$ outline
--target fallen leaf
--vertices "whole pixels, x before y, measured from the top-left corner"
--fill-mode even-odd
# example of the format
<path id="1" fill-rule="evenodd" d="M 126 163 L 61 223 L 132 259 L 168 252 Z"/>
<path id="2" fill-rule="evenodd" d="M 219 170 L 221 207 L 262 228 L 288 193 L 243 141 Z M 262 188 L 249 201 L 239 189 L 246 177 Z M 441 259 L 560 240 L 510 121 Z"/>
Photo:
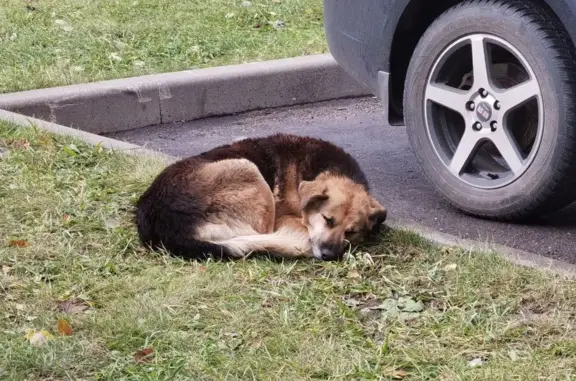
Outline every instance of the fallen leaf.
<path id="1" fill-rule="evenodd" d="M 385 310 L 389 311 L 397 308 L 397 301 L 393 299 L 386 299 L 383 301 L 376 299 L 369 301 L 362 306 L 362 312 L 366 312 L 370 310 Z"/>
<path id="2" fill-rule="evenodd" d="M 62 216 L 64 217 L 62 217 L 65 222 L 68 222 L 70 219 L 71 218 L 70 215 L 66 214 L 64 215 Z"/>
<path id="3" fill-rule="evenodd" d="M 107 229 L 113 229 L 117 228 L 120 224 L 119 221 L 113 218 L 108 218 L 110 219 L 106 219 L 104 224 Z"/>
<path id="4" fill-rule="evenodd" d="M 400 370 L 391 370 L 393 371 L 386 372 L 385 371 L 383 375 L 387 377 L 391 377 L 393 379 L 402 379 L 408 376 L 408 374 L 406 371 Z"/>
<path id="5" fill-rule="evenodd" d="M 47 331 L 46 330 L 42 330 L 38 332 L 37 332 L 33 330 L 29 330 L 26 334 L 25 337 L 30 343 L 32 345 L 36 346 L 40 346 L 44 344 L 49 340 L 53 339 L 55 337 Z"/>
<path id="6" fill-rule="evenodd" d="M 356 307 L 362 304 L 363 302 L 357 299 L 354 298 L 344 299 L 344 304 L 345 304 L 350 307 Z"/>
<path id="7" fill-rule="evenodd" d="M 512 361 L 516 361 L 520 358 L 519 357 L 516 351 L 512 349 L 508 351 L 508 354 L 511 360 Z"/>
<path id="8" fill-rule="evenodd" d="M 135 353 L 133 357 L 134 357 L 135 362 L 139 363 L 149 361 L 151 360 L 151 356 L 153 353 L 153 349 L 150 347 L 146 348 L 144 348 Z"/>
<path id="9" fill-rule="evenodd" d="M 8 244 L 9 247 L 13 247 L 24 248 L 29 247 L 29 242 L 26 240 L 10 240 Z"/>
<path id="10" fill-rule="evenodd" d="M 482 358 L 473 358 L 468 364 L 468 366 L 472 368 L 473 367 L 479 366 L 483 365 L 484 362 Z"/>
<path id="11" fill-rule="evenodd" d="M 58 321 L 57 328 L 58 334 L 62 336 L 70 336 L 72 333 L 72 328 L 70 324 L 65 320 L 63 319 L 59 319 Z"/>
<path id="12" fill-rule="evenodd" d="M 27 140 L 23 138 L 21 139 L 17 139 L 11 142 L 11 147 L 19 149 L 26 149 L 30 147 L 30 142 Z"/>
<path id="13" fill-rule="evenodd" d="M 207 271 L 207 267 L 203 266 L 199 266 L 198 270 L 201 272 L 205 272 Z"/>
<path id="14" fill-rule="evenodd" d="M 111 60 L 116 61 L 118 62 L 123 60 L 123 59 L 118 53 L 114 52 L 113 52 L 109 54 L 108 58 Z"/>
<path id="15" fill-rule="evenodd" d="M 453 271 L 457 269 L 457 264 L 453 263 L 449 264 L 444 267 L 444 271 Z"/>
<path id="16" fill-rule="evenodd" d="M 353 269 L 348 271 L 347 277 L 353 279 L 362 279 L 362 277 L 360 273 L 356 270 Z"/>
<path id="17" fill-rule="evenodd" d="M 262 348 L 263 346 L 264 345 L 262 340 L 260 340 L 253 342 L 250 346 L 251 348 L 258 349 Z"/>
<path id="18" fill-rule="evenodd" d="M 71 144 L 67 146 L 63 146 L 62 149 L 65 153 L 73 157 L 76 157 L 80 152 L 78 149 L 74 144 Z"/>
<path id="19" fill-rule="evenodd" d="M 60 27 L 66 32 L 69 32 L 73 30 L 72 26 L 67 22 L 64 20 L 58 19 L 53 22 L 56 24 Z"/>
<path id="20" fill-rule="evenodd" d="M 402 311 L 409 312 L 420 312 L 424 310 L 424 305 L 422 301 L 414 301 L 413 299 L 409 298 L 399 298 L 398 302 L 398 306 Z"/>

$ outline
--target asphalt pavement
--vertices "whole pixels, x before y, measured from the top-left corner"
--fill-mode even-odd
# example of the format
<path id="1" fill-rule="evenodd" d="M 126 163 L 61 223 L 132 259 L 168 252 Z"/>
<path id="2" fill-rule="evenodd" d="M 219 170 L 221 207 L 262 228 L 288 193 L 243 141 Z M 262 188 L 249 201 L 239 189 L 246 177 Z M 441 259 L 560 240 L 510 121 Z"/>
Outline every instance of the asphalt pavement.
<path id="1" fill-rule="evenodd" d="M 311 105 L 259 111 L 238 115 L 213 118 L 188 122 L 166 124 L 106 135 L 112 138 L 126 141 L 171 155 L 182 157 L 194 155 L 220 145 L 245 137 L 264 136 L 279 132 L 313 136 L 334 142 L 352 154 L 363 168 L 370 181 L 375 195 L 388 209 L 391 220 L 406 221 L 464 239 L 498 244 L 566 262 L 576 263 L 576 203 L 559 212 L 528 225 L 502 223 L 483 220 L 467 216 L 452 207 L 435 193 L 422 176 L 409 145 L 404 127 L 388 126 L 382 114 L 381 105 L 374 98 L 362 98 L 327 102 Z"/>

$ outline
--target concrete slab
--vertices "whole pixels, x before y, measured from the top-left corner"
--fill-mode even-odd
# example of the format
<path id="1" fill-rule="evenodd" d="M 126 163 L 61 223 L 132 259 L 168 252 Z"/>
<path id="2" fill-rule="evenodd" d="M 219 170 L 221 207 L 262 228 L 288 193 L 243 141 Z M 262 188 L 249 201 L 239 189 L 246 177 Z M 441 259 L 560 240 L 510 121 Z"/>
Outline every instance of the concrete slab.
<path id="1" fill-rule="evenodd" d="M 322 54 L 277 60 L 145 76 L 5 94 L 0 95 L 0 108 L 55 123 L 98 134 L 129 130 L 156 124 L 200 119 L 211 116 L 232 114 L 252 110 L 309 103 L 342 98 L 365 96 L 370 92 L 347 75 L 329 54 Z"/>

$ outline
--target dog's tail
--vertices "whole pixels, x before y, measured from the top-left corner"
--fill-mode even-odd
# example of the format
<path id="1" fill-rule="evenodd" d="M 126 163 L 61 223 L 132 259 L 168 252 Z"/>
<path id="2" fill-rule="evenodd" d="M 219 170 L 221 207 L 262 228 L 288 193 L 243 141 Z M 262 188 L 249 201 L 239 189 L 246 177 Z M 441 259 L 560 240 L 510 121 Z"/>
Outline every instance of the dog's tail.
<path id="1" fill-rule="evenodd" d="M 309 238 L 307 232 L 299 231 L 285 227 L 281 227 L 278 231 L 268 234 L 263 234 L 245 235 L 219 241 L 210 241 L 209 243 L 223 249 L 221 251 L 238 258 L 246 255 L 252 252 L 266 252 L 283 256 L 292 257 L 298 257 L 303 256 L 310 251 Z"/>

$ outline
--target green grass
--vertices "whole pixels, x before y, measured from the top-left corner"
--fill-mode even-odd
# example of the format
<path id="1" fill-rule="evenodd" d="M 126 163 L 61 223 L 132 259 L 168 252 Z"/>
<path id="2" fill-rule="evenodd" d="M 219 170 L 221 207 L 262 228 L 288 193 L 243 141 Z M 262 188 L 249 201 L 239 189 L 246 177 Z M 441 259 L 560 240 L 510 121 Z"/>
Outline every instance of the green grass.
<path id="1" fill-rule="evenodd" d="M 360 253 L 343 263 L 322 263 L 317 261 L 275 262 L 262 258 L 230 263 L 182 261 L 146 251 L 139 245 L 131 219 L 133 203 L 162 166 L 159 161 L 123 156 L 34 130 L 0 124 L 0 307 L 0 379 L 15 380 L 369 380 L 383 379 L 428 380 L 573 380 L 576 363 L 576 282 L 510 264 L 497 256 L 436 247 L 407 232 L 389 231 L 376 246 L 365 249 L 372 254 L 373 263 Z M 36 347 L 25 336 L 31 330 L 46 330 L 55 337 Z M 71 335 L 57 335 L 58 319 L 65 319 L 73 329 Z M 143 359 L 138 353 L 147 347 L 153 352 Z M 469 367 L 471 361 L 482 365 Z"/>
<path id="2" fill-rule="evenodd" d="M 250 7 L 242 6 L 243 0 L 1 0 L 0 12 L 0 92 L 15 91 L 141 75 L 145 74 L 287 57 L 326 52 L 321 0 L 253 0 Z"/>

